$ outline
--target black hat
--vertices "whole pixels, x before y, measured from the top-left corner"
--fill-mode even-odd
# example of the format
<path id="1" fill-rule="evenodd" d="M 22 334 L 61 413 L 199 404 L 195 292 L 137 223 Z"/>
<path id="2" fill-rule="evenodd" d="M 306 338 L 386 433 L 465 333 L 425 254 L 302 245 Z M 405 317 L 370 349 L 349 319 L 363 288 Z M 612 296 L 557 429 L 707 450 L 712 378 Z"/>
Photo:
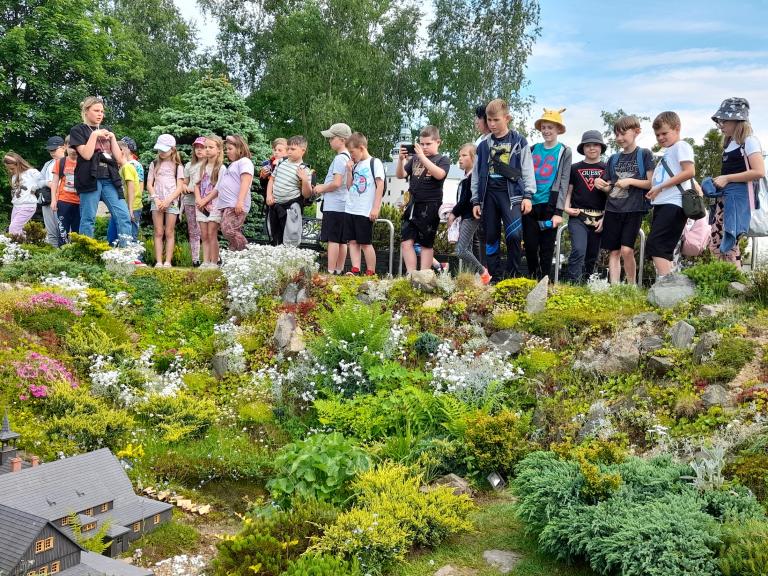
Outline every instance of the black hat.
<path id="1" fill-rule="evenodd" d="M 53 151 L 65 145 L 64 139 L 58 136 L 53 136 L 48 139 L 46 145 L 46 149 L 49 151 Z"/>
<path id="2" fill-rule="evenodd" d="M 589 130 L 585 132 L 584 131 L 581 142 L 577 147 L 577 152 L 582 155 L 584 155 L 583 148 L 584 144 L 592 143 L 601 145 L 601 153 L 605 153 L 607 147 L 604 142 L 602 134 L 597 130 Z"/>
<path id="3" fill-rule="evenodd" d="M 135 141 L 131 138 L 127 136 L 126 136 L 121 139 L 121 141 L 125 143 L 130 151 L 135 153 L 137 150 L 137 145 Z"/>
<path id="4" fill-rule="evenodd" d="M 748 121 L 750 107 L 749 103 L 745 98 L 731 97 L 723 101 L 716 113 L 712 116 L 712 120 L 717 121 Z"/>

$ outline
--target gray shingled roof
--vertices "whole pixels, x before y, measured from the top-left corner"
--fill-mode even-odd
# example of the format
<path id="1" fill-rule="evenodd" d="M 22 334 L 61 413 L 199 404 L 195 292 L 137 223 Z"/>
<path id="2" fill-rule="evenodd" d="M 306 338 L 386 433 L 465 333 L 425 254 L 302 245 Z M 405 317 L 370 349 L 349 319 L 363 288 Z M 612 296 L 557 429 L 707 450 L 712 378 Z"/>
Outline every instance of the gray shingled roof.
<path id="1" fill-rule="evenodd" d="M 130 504 L 137 498 L 134 492 L 130 481 L 118 460 L 107 448 L 100 450 L 43 464 L 33 468 L 24 469 L 19 472 L 0 475 L 0 504 L 17 508 L 49 520 L 56 520 L 72 513 L 96 506 L 109 501 L 114 501 L 115 509 L 121 505 Z"/>
<path id="2" fill-rule="evenodd" d="M 0 553 L 0 573 L 9 574 L 16 568 L 25 553 L 48 522 L 44 519 L 22 511 L 11 508 L 7 506 L 0 505 Z"/>
<path id="3" fill-rule="evenodd" d="M 81 555 L 81 564 L 108 576 L 152 576 L 153 572 L 148 569 L 132 565 L 122 561 L 112 559 L 106 556 L 88 552 L 83 552 Z"/>

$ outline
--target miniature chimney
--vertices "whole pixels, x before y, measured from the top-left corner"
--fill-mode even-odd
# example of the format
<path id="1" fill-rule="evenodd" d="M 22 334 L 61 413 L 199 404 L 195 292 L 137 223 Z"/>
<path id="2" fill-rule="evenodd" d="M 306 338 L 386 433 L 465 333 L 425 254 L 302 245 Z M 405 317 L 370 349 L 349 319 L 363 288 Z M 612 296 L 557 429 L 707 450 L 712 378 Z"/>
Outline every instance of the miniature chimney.
<path id="1" fill-rule="evenodd" d="M 20 472 L 21 470 L 22 464 L 22 460 L 19 456 L 12 458 L 10 461 L 11 469 L 11 473 Z"/>
<path id="2" fill-rule="evenodd" d="M 31 467 L 37 467 L 39 464 L 39 458 L 40 457 L 32 455 L 30 460 L 31 464 Z"/>

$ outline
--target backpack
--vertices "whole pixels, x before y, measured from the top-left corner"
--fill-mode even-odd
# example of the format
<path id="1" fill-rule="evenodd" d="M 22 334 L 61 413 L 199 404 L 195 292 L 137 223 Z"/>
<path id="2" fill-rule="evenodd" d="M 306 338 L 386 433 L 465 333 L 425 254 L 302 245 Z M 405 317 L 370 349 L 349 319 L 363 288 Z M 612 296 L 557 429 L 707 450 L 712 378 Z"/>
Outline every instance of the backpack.
<path id="1" fill-rule="evenodd" d="M 371 173 L 374 178 L 375 183 L 375 160 L 377 159 L 372 156 L 370 159 L 370 165 Z M 383 197 L 387 190 L 386 168 L 384 172 L 382 196 Z"/>
<path id="2" fill-rule="evenodd" d="M 688 220 L 683 232 L 681 242 L 681 254 L 686 257 L 695 257 L 701 255 L 707 248 L 710 242 L 711 228 L 707 218 L 703 218 L 696 220 Z"/>
<path id="3" fill-rule="evenodd" d="M 768 236 L 768 178 L 764 176 L 755 181 L 748 183 L 748 187 L 751 185 L 754 202 L 754 208 L 751 213 L 751 217 L 749 229 L 747 235 L 751 237 L 759 237 Z M 741 147 L 747 170 L 751 168 L 746 154 L 744 144 Z"/>
<path id="4" fill-rule="evenodd" d="M 646 175 L 646 168 L 644 162 L 643 147 L 642 149 L 639 145 L 636 150 L 636 161 L 639 173 L 642 177 Z M 617 152 L 609 157 L 608 170 L 609 177 L 613 180 L 616 175 L 615 171 L 621 152 Z M 644 211 L 647 212 L 651 209 L 651 201 L 646 198 L 644 200 Z"/>

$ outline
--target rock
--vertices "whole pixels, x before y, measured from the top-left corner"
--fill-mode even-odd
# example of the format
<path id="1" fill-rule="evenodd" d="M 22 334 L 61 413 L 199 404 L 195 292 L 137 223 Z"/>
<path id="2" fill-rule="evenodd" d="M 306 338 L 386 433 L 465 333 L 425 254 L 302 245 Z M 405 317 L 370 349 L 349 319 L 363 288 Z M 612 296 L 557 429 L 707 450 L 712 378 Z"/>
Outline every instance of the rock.
<path id="1" fill-rule="evenodd" d="M 746 294 L 748 288 L 745 284 L 738 282 L 731 282 L 728 286 L 729 293 L 733 296 L 742 296 Z"/>
<path id="2" fill-rule="evenodd" d="M 674 367 L 674 363 L 672 359 L 668 357 L 658 356 L 651 356 L 648 361 L 648 368 L 655 373 L 662 376 L 668 372 Z"/>
<path id="3" fill-rule="evenodd" d="M 308 292 L 311 289 L 314 272 L 313 266 L 307 265 L 302 268 L 301 286 L 305 288 Z"/>
<path id="4" fill-rule="evenodd" d="M 306 288 L 302 288 L 298 291 L 295 302 L 298 304 L 304 303 L 308 301 L 309 299 L 308 293 Z"/>
<path id="5" fill-rule="evenodd" d="M 274 334 L 274 338 L 279 351 L 295 353 L 304 350 L 303 332 L 297 323 L 295 316 L 290 313 L 282 313 L 278 318 Z"/>
<path id="6" fill-rule="evenodd" d="M 609 417 L 611 413 L 606 403 L 602 400 L 598 400 L 591 405 L 585 421 L 577 436 L 577 440 L 580 442 L 588 438 L 595 437 L 606 439 L 612 436 L 616 432 Z"/>
<path id="7" fill-rule="evenodd" d="M 305 348 L 305 343 L 303 337 L 303 333 L 302 329 L 297 325 L 292 335 L 287 348 L 286 351 L 290 353 L 297 353 L 303 351 Z"/>
<path id="8" fill-rule="evenodd" d="M 544 311 L 547 301 L 549 277 L 545 275 L 539 282 L 530 293 L 526 296 L 526 313 L 532 314 Z"/>
<path id="9" fill-rule="evenodd" d="M 652 352 L 661 348 L 663 348 L 664 344 L 663 339 L 659 336 L 652 335 L 644 338 L 641 340 L 639 346 L 640 352 L 646 354 Z"/>
<path id="10" fill-rule="evenodd" d="M 633 325 L 638 326 L 642 324 L 649 323 L 655 323 L 661 321 L 661 316 L 657 313 L 652 311 L 650 312 L 645 312 L 635 315 L 632 319 Z"/>
<path id="11" fill-rule="evenodd" d="M 428 300 L 423 303 L 422 306 L 423 309 L 431 311 L 438 311 L 443 307 L 444 303 L 443 298 L 437 297 Z"/>
<path id="12" fill-rule="evenodd" d="M 409 275 L 410 280 L 413 287 L 424 292 L 432 293 L 437 289 L 437 277 L 433 269 L 424 270 L 412 271 Z"/>
<path id="13" fill-rule="evenodd" d="M 710 408 L 716 406 L 728 406 L 730 403 L 730 398 L 727 390 L 722 386 L 717 384 L 706 386 L 701 398 L 705 408 Z"/>
<path id="14" fill-rule="evenodd" d="M 469 482 L 465 479 L 455 474 L 451 473 L 441 477 L 434 482 L 434 485 L 439 486 L 446 486 L 452 488 L 454 495 L 458 496 L 464 494 L 471 496 L 473 495 L 473 491 Z"/>
<path id="15" fill-rule="evenodd" d="M 487 550 L 483 552 L 483 558 L 489 565 L 498 570 L 502 574 L 509 574 L 514 569 L 521 559 L 520 555 L 514 552 L 499 550 Z"/>
<path id="16" fill-rule="evenodd" d="M 701 364 L 704 360 L 720 342 L 722 338 L 721 334 L 711 331 L 703 334 L 696 343 L 693 349 L 693 360 L 695 364 Z"/>
<path id="17" fill-rule="evenodd" d="M 289 283 L 283 293 L 282 298 L 282 302 L 285 304 L 293 304 L 297 302 L 297 299 L 300 289 L 299 285 L 295 283 Z"/>
<path id="18" fill-rule="evenodd" d="M 695 295 L 695 285 L 692 280 L 686 276 L 678 273 L 671 273 L 657 280 L 648 292 L 648 302 L 655 306 L 662 308 L 671 308 L 683 301 Z"/>
<path id="19" fill-rule="evenodd" d="M 497 332 L 496 332 L 489 337 L 489 340 L 494 347 L 499 350 L 507 353 L 511 355 L 516 355 L 523 349 L 526 339 L 526 334 L 512 330 L 502 330 Z"/>
<path id="20" fill-rule="evenodd" d="M 670 329 L 669 333 L 672 345 L 676 348 L 683 349 L 688 349 L 692 343 L 695 332 L 694 327 L 684 321 L 680 320 Z"/>
<path id="21" fill-rule="evenodd" d="M 719 316 L 723 311 L 724 307 L 720 305 L 704 304 L 699 309 L 699 316 L 703 318 L 711 318 Z"/>
<path id="22" fill-rule="evenodd" d="M 613 339 L 603 344 L 603 351 L 587 350 L 573 365 L 574 370 L 596 375 L 611 375 L 631 372 L 637 368 L 640 357 L 640 351 L 633 339 L 619 335 Z"/>
<path id="23" fill-rule="evenodd" d="M 228 371 L 228 359 L 226 355 L 220 354 L 215 354 L 212 359 L 212 366 L 214 374 L 216 378 L 220 379 L 224 378 Z"/>

